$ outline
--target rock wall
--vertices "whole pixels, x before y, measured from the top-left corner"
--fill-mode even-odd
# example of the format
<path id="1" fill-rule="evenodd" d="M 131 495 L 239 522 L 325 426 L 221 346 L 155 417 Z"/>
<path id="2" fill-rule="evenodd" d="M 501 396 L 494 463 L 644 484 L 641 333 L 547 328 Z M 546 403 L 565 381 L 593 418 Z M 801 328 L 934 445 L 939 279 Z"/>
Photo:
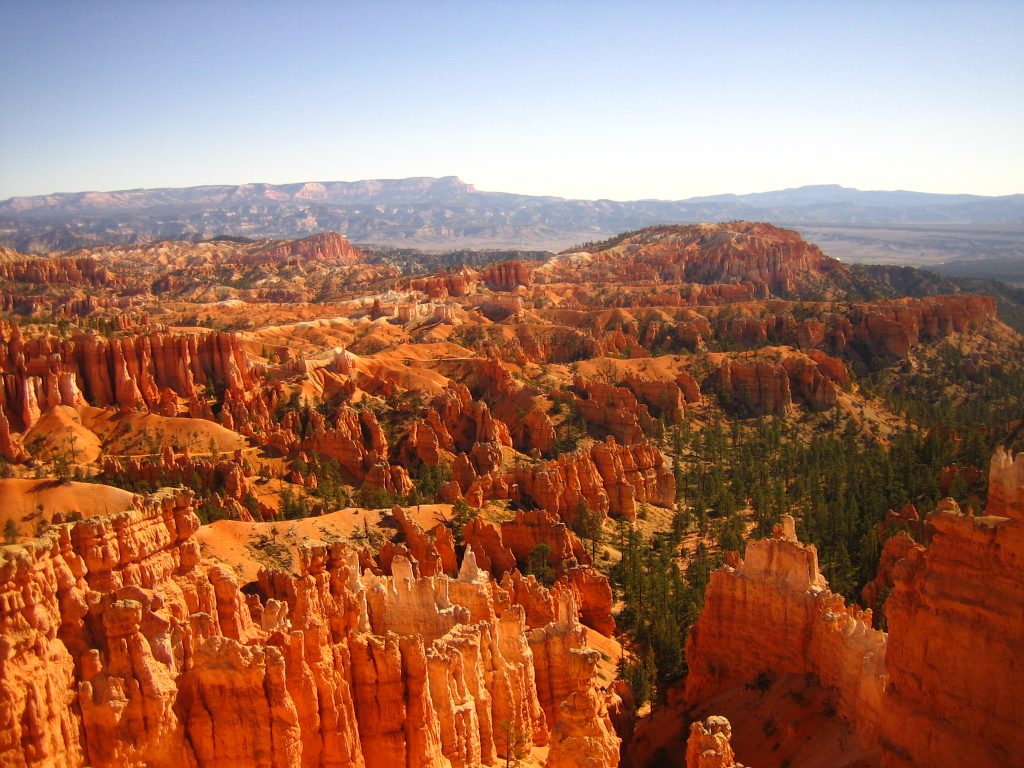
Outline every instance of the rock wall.
<path id="1" fill-rule="evenodd" d="M 227 398 L 246 403 L 259 378 L 256 367 L 242 349 L 235 334 L 212 332 L 200 335 L 157 332 L 107 339 L 91 334 L 77 334 L 70 340 L 47 336 L 25 340 L 16 325 L 0 338 L 0 406 L 15 433 L 29 429 L 44 411 L 58 405 L 78 406 L 87 402 L 98 407 L 114 406 L 123 411 L 147 409 L 167 415 L 178 414 L 178 398 L 187 401 L 190 415 L 211 417 L 204 397 L 220 388 Z"/>
<path id="2" fill-rule="evenodd" d="M 818 247 L 802 240 L 799 233 L 763 223 L 731 222 L 727 224 L 706 224 L 652 227 L 615 239 L 614 243 L 589 254 L 581 265 L 566 258 L 564 269 L 560 263 L 549 269 L 551 280 L 592 283 L 613 281 L 626 285 L 641 283 L 651 286 L 668 283 L 700 283 L 711 295 L 718 286 L 732 289 L 731 296 L 756 297 L 798 295 L 808 297 L 819 295 L 832 283 L 845 281 L 848 269 L 839 262 L 824 255 Z"/>
<path id="3" fill-rule="evenodd" d="M 838 690 L 837 713 L 855 725 L 859 737 L 868 744 L 876 740 L 885 675 L 886 635 L 871 628 L 871 614 L 845 604 L 842 597 L 832 593 L 819 571 L 815 547 L 798 542 L 793 519 L 787 516 L 770 539 L 748 542 L 745 560 L 734 559 L 712 574 L 705 596 L 705 605 L 687 640 L 686 653 L 689 669 L 685 692 L 687 701 L 694 705 L 720 692 L 752 683 L 760 673 L 816 675 L 823 685 Z"/>
<path id="4" fill-rule="evenodd" d="M 352 768 L 499 765 L 507 752 L 552 742 L 552 761 L 583 744 L 595 755 L 587 765 L 615 766 L 619 743 L 607 720 L 603 694 L 593 687 L 595 652 L 586 649 L 569 592 L 552 595 L 552 622 L 527 632 L 526 612 L 467 555 L 456 580 L 443 575 L 414 577 L 411 562 L 396 556 L 390 577 L 359 574 L 357 555 L 341 545 L 309 542 L 301 546 L 299 575 L 266 570 L 244 595 L 232 569 L 203 562 L 193 535 L 198 526 L 189 492 L 165 491 L 142 500 L 125 513 L 54 526 L 43 538 L 0 549 L 0 765 L 63 766 L 348 766 Z"/>
<path id="5" fill-rule="evenodd" d="M 964 515 L 950 498 L 926 518 L 934 532 L 927 549 L 900 535 L 886 543 L 883 571 L 867 592 L 875 598 L 883 588 L 893 590 L 884 606 L 889 634 L 870 629 L 871 612 L 844 605 L 842 598 L 831 593 L 818 570 L 814 546 L 799 543 L 790 517 L 770 540 L 749 542 L 744 562 L 734 557 L 711 576 L 703 610 L 688 639 L 686 653 L 690 671 L 684 692 L 690 705 L 753 682 L 760 673 L 814 674 L 825 687 L 835 690 L 836 712 L 851 724 L 863 746 L 880 748 L 883 768 L 936 768 L 949 765 L 1004 766 L 1018 763 L 1024 751 L 1024 672 L 1018 660 L 1024 627 L 1024 454 L 1015 458 L 1000 449 L 993 458 L 990 471 L 990 497 L 985 516 Z"/>
<path id="6" fill-rule="evenodd" d="M 1024 754 L 1024 671 L 1018 658 L 1024 639 L 1024 492 L 1024 453 L 1014 457 L 999 449 L 991 462 L 989 502 L 984 516 L 964 515 L 949 499 L 927 518 L 935 530 L 929 548 L 914 547 L 894 568 L 894 588 L 885 606 L 889 634 L 885 707 L 888 715 L 882 724 L 884 767 L 970 765 L 985 768 L 1018 764 Z"/>
<path id="7" fill-rule="evenodd" d="M 789 377 L 785 369 L 774 361 L 755 359 L 740 360 L 727 358 L 723 360 L 718 368 L 708 379 L 707 384 L 709 388 L 723 396 L 727 404 L 736 403 L 759 415 L 767 414 L 784 415 L 793 403 Z"/>
<path id="8" fill-rule="evenodd" d="M 481 273 L 481 278 L 486 285 L 493 290 L 509 291 L 521 286 L 528 287 L 532 285 L 533 266 L 526 262 L 519 260 L 512 260 L 484 267 Z"/>
<path id="9" fill-rule="evenodd" d="M 655 423 L 646 405 L 640 403 L 630 389 L 583 379 L 576 377 L 573 388 L 579 395 L 575 400 L 576 407 L 589 424 L 598 425 L 606 429 L 620 443 L 628 445 L 645 441 L 645 432 L 649 433 L 653 431 Z"/>
<path id="10" fill-rule="evenodd" d="M 349 265 L 361 263 L 365 260 L 365 255 L 337 232 L 325 232 L 304 239 L 289 241 L 246 255 L 245 262 L 251 264 L 271 264 L 293 260 L 300 264 L 315 261 L 335 265 Z"/>
<path id="11" fill-rule="evenodd" d="M 647 443 L 620 445 L 610 436 L 605 440 L 543 463 L 518 465 L 510 470 L 479 473 L 464 456 L 458 456 L 453 469 L 453 482 L 445 487 L 445 500 L 451 502 L 463 497 L 471 506 L 480 507 L 487 499 L 511 499 L 532 505 L 563 520 L 573 521 L 583 505 L 590 509 L 634 519 L 642 502 L 671 508 L 675 500 L 675 482 L 672 472 L 660 451 Z"/>
<path id="12" fill-rule="evenodd" d="M 38 285 L 69 285 L 105 286 L 114 283 L 114 276 L 96 259 L 89 256 L 70 258 L 37 258 L 25 257 L 8 260 L 0 260 L 0 280 Z"/>

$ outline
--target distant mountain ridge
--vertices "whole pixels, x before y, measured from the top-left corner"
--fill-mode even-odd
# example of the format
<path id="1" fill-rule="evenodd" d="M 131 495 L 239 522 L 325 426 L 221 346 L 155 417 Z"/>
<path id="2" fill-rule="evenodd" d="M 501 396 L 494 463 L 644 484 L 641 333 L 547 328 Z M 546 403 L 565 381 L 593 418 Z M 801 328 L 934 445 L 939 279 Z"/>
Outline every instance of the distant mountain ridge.
<path id="1" fill-rule="evenodd" d="M 295 238 L 333 229 L 354 242 L 441 249 L 464 247 L 503 247 L 560 249 L 570 245 L 652 225 L 753 219 L 793 226 L 931 225 L 1024 226 L 1024 194 L 991 197 L 892 191 L 862 191 L 830 184 L 743 195 L 721 195 L 680 200 L 583 200 L 482 191 L 454 176 L 337 182 L 303 182 L 292 184 L 252 184 L 69 193 L 13 198 L 0 202 L 0 243 L 25 252 L 41 252 L 116 243 L 130 243 L 166 239 L 203 239 L 226 235 L 259 238 Z"/>

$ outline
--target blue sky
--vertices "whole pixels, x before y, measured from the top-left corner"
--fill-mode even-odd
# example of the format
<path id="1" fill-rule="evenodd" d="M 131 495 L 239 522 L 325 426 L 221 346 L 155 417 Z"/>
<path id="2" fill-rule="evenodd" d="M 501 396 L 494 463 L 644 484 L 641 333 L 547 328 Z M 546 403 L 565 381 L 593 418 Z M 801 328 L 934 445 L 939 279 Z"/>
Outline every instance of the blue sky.
<path id="1" fill-rule="evenodd" d="M 1024 191 L 1024 2 L 715 3 L 491 2 L 82 2 L 0 0 L 0 197 L 51 192 L 208 184 L 457 175 L 481 189 L 587 198 L 670 198 L 834 182 L 861 188 L 1002 194 Z"/>

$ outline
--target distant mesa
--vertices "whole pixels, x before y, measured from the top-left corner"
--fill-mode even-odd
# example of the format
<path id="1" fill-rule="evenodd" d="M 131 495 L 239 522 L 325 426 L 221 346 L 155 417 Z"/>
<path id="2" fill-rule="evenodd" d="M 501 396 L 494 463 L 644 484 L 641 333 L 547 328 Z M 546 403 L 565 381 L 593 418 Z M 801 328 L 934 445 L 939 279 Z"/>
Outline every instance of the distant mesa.
<path id="1" fill-rule="evenodd" d="M 353 181 L 311 181 L 277 185 L 264 183 L 53 194 L 0 200 L 0 242 L 24 252 L 41 252 L 104 244 L 148 242 L 163 239 L 201 239 L 224 235 L 264 239 L 299 238 L 317 231 L 336 231 L 354 242 L 405 247 L 525 247 L 559 250 L 578 243 L 662 223 L 721 222 L 740 219 L 765 220 L 800 227 L 881 225 L 903 227 L 922 224 L 938 226 L 1024 226 L 1024 194 L 993 197 L 857 190 L 829 184 L 745 195 L 722 195 L 676 200 L 586 200 L 482 191 L 455 176 Z M 932 237 L 927 247 L 960 256 L 977 240 L 955 239 L 961 252 Z M 859 238 L 844 237 L 847 248 Z M 993 245 L 1005 251 L 1005 241 Z"/>

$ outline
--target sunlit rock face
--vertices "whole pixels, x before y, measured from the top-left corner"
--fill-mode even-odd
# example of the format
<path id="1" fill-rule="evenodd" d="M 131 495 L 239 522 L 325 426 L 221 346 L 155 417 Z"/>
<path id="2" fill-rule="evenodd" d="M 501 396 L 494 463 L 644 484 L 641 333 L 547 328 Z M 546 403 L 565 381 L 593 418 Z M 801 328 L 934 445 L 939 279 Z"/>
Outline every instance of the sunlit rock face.
<path id="1" fill-rule="evenodd" d="M 526 610 L 467 554 L 457 578 L 441 575 L 415 576 L 411 562 L 395 556 L 391 576 L 359 575 L 357 556 L 342 545 L 307 542 L 301 546 L 299 576 L 267 569 L 247 595 L 231 568 L 203 561 L 193 535 L 198 527 L 190 492 L 166 491 L 141 499 L 127 512 L 52 527 L 42 538 L 3 548 L 0 563 L 0 764 L 42 766 L 381 766 L 465 766 L 502 764 L 505 754 L 551 743 L 551 765 L 564 765 L 584 748 L 593 767 L 617 765 L 619 743 L 608 718 L 604 695 L 594 686 L 597 653 L 587 648 L 570 588 L 548 595 L 535 581 L 527 591 L 549 601 L 550 621 L 528 630 Z"/>
<path id="2" fill-rule="evenodd" d="M 731 735 L 731 725 L 727 718 L 713 715 L 702 721 L 692 723 L 686 747 L 686 768 L 744 768 L 736 760 L 730 741 Z"/>
<path id="3" fill-rule="evenodd" d="M 991 462 L 989 502 L 983 516 L 965 515 L 949 500 L 927 518 L 936 530 L 928 549 L 915 548 L 894 567 L 895 585 L 885 607 L 889 630 L 887 662 L 886 714 L 882 726 L 885 766 L 952 765 L 1002 766 L 1014 764 L 1024 752 L 1024 671 L 1019 660 L 1024 628 L 1024 453 L 1014 457 L 999 449 Z"/>
<path id="4" fill-rule="evenodd" d="M 792 518 L 786 518 L 770 539 L 749 543 L 744 561 L 735 557 L 711 576 L 702 612 L 689 637 L 686 652 L 690 671 L 684 695 L 694 705 L 719 693 L 749 684 L 759 673 L 813 675 L 835 693 L 836 712 L 851 724 L 863 746 L 880 749 L 882 766 L 900 767 L 957 765 L 1002 766 L 1013 764 L 1024 751 L 1024 734 L 1019 727 L 1024 715 L 1024 673 L 1017 659 L 1024 632 L 1024 456 L 998 451 L 991 462 L 989 503 L 983 516 L 964 515 L 952 500 L 943 501 L 927 518 L 935 532 L 927 549 L 900 536 L 892 540 L 876 590 L 893 584 L 885 609 L 889 635 L 871 628 L 870 616 L 830 592 L 818 569 L 815 547 L 798 542 Z"/>

